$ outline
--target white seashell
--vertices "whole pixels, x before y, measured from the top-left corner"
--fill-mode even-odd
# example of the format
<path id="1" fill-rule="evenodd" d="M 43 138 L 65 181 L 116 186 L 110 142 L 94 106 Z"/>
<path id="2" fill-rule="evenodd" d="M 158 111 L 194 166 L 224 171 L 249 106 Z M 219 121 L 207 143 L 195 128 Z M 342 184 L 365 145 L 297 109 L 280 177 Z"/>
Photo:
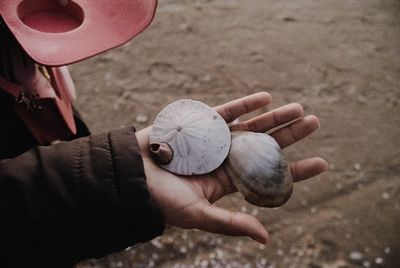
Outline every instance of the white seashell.
<path id="1" fill-rule="evenodd" d="M 285 161 L 282 156 L 280 147 L 272 137 L 263 133 L 233 131 L 232 134 L 231 146 L 227 161 L 225 162 L 224 167 L 232 182 L 243 195 L 247 201 L 257 206 L 270 207 L 276 207 L 284 204 L 289 198 L 292 192 L 292 178 Z"/>
<path id="2" fill-rule="evenodd" d="M 231 139 L 230 131 L 226 123 L 223 119 L 215 110 L 203 103 L 196 101 L 186 99 L 173 102 L 162 110 L 155 120 L 149 138 L 150 150 L 156 157 L 161 167 L 173 173 L 181 175 L 197 175 L 209 173 L 219 167 L 227 156 L 229 151 Z"/>

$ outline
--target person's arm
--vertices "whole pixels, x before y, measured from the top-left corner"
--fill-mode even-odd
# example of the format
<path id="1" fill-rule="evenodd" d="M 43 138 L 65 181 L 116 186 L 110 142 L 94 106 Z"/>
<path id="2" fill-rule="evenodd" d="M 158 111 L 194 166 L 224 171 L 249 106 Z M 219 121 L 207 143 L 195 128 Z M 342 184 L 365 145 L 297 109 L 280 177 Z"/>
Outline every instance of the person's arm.
<path id="1" fill-rule="evenodd" d="M 99 135 L 95 135 L 47 147 L 38 147 L 25 153 L 14 159 L 0 161 L 0 249 L 0 259 L 3 267 L 68 267 L 82 260 L 94 257 L 100 257 L 121 250 L 138 242 L 148 241 L 163 232 L 164 224 L 149 195 L 143 169 L 143 165 L 133 127 Z"/>
<path id="2" fill-rule="evenodd" d="M 0 247 L 5 250 L 0 251 L 1 262 L 11 267 L 16 266 L 63 267 L 91 257 L 100 257 L 123 249 L 138 242 L 147 241 L 162 233 L 165 223 L 184 228 L 196 228 L 210 232 L 240 236 L 248 236 L 264 244 L 268 238 L 268 234 L 264 226 L 254 217 L 244 213 L 225 210 L 212 204 L 221 197 L 236 191 L 222 167 L 205 176 L 184 177 L 176 176 L 156 166 L 148 154 L 148 139 L 149 127 L 135 134 L 133 128 L 127 128 L 100 135 L 92 136 L 48 147 L 39 147 L 11 160 L 1 161 L 0 166 Z M 316 130 L 319 126 L 318 119 L 314 116 L 304 116 L 302 107 L 297 104 L 290 104 L 232 126 L 231 130 L 245 130 L 263 132 L 285 125 L 271 134 L 283 148 L 295 143 Z M 232 122 L 238 117 L 270 104 L 271 98 L 268 93 L 258 93 L 228 103 L 215 108 L 227 122 Z M 327 169 L 327 162 L 321 158 L 317 157 L 289 163 L 294 182 L 313 177 Z"/>

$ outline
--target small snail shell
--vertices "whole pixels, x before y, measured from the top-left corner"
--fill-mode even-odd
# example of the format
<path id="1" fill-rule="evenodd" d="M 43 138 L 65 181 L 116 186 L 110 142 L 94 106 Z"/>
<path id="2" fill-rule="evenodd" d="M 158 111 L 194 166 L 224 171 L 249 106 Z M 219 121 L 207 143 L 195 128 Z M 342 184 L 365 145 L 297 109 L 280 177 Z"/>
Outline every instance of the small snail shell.
<path id="1" fill-rule="evenodd" d="M 225 169 L 231 179 L 233 184 L 237 187 L 238 191 L 242 193 L 247 201 L 255 205 L 265 207 L 276 207 L 284 204 L 289 198 L 292 192 L 292 178 L 285 161 L 282 156 L 280 147 L 272 137 L 263 133 L 233 131 L 231 146 L 227 161 L 223 164 Z"/>
<path id="2" fill-rule="evenodd" d="M 161 111 L 155 120 L 149 136 L 149 148 L 152 155 L 156 162 L 163 168 L 173 173 L 181 175 L 197 175 L 209 173 L 219 167 L 228 155 L 231 141 L 230 131 L 226 123 L 223 119 L 215 110 L 203 103 L 196 101 L 186 99 L 174 102 L 170 104 Z"/>

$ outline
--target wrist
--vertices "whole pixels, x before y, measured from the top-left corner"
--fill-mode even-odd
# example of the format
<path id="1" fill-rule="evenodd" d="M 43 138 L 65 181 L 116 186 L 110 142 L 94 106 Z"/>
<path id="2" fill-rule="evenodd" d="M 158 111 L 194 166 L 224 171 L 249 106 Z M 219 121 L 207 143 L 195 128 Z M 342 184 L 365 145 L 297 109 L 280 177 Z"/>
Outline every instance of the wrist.
<path id="1" fill-rule="evenodd" d="M 148 127 L 146 128 L 136 132 L 135 134 L 137 139 L 141 155 L 143 159 L 148 158 L 149 158 L 148 146 L 149 140 L 149 132 L 150 134 L 151 127 Z"/>

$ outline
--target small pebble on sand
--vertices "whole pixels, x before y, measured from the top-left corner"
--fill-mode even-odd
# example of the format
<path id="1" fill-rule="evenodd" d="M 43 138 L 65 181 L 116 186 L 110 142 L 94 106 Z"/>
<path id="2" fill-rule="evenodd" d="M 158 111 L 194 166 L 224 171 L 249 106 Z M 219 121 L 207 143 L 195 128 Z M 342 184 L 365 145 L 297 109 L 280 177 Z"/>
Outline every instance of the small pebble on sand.
<path id="1" fill-rule="evenodd" d="M 361 252 L 357 251 L 352 251 L 349 255 L 349 259 L 354 261 L 358 261 L 362 259 L 363 258 L 363 254 Z"/>
<path id="2" fill-rule="evenodd" d="M 355 163 L 354 166 L 355 171 L 356 170 L 360 170 L 361 168 L 361 164 L 359 163 Z"/>
<path id="3" fill-rule="evenodd" d="M 384 261 L 382 257 L 379 257 L 375 258 L 375 263 L 379 265 L 382 264 L 383 264 Z"/>
<path id="4" fill-rule="evenodd" d="M 148 121 L 148 117 L 147 116 L 143 114 L 140 114 L 136 116 L 135 121 L 138 123 L 146 123 Z"/>

